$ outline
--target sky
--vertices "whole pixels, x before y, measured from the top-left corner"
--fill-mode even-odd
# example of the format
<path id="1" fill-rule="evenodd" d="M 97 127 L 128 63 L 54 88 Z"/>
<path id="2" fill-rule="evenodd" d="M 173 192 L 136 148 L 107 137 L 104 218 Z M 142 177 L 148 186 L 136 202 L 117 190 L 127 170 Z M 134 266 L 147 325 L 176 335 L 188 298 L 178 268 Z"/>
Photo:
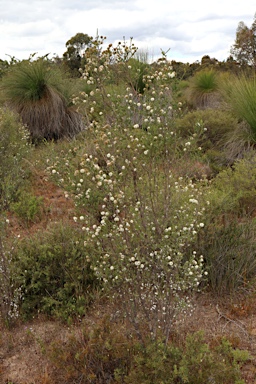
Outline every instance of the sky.
<path id="1" fill-rule="evenodd" d="M 212 1 L 198 0 L 75 0 L 0 0 L 0 59 L 9 61 L 13 56 L 19 60 L 28 59 L 30 55 L 35 53 L 38 57 L 49 54 L 49 57 L 57 56 L 61 57 L 66 50 L 66 42 L 78 33 L 84 33 L 94 37 L 98 34 L 107 37 L 106 43 L 116 44 L 124 39 L 129 41 L 132 36 L 135 46 L 152 58 L 161 57 L 161 51 L 168 52 L 167 59 L 189 63 L 193 63 L 207 55 L 220 61 L 226 60 L 230 54 L 230 48 L 235 43 L 236 30 L 240 21 L 251 27 L 256 11 L 256 0 L 216 0 Z"/>

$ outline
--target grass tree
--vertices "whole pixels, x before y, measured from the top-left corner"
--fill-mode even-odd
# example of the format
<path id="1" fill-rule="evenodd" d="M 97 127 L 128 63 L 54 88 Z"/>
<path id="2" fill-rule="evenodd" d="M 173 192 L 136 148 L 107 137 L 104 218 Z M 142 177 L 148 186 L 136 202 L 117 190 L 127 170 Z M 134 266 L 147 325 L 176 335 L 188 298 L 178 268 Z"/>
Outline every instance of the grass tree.
<path id="1" fill-rule="evenodd" d="M 71 137 L 81 131 L 84 127 L 82 118 L 71 105 L 70 101 L 72 96 L 71 83 L 63 75 L 62 71 L 55 65 L 42 58 L 35 61 L 28 60 L 15 64 L 3 79 L 2 84 L 3 97 L 9 107 L 19 114 L 23 123 L 27 126 L 31 134 L 32 140 L 37 141 L 43 139 L 59 139 L 63 137 Z"/>
<path id="2" fill-rule="evenodd" d="M 213 70 L 206 69 L 198 72 L 192 77 L 187 91 L 187 96 L 189 101 L 193 107 L 197 108 L 201 108 L 214 107 L 215 105 L 219 105 L 218 80 L 217 73 Z"/>
<path id="3" fill-rule="evenodd" d="M 248 137 L 246 138 L 255 143 L 256 137 L 256 78 L 255 76 L 251 78 L 247 76 L 243 75 L 238 78 L 231 78 L 222 84 L 222 92 L 226 100 L 231 108 L 238 117 L 239 118 L 246 122 L 250 129 L 249 130 Z"/>

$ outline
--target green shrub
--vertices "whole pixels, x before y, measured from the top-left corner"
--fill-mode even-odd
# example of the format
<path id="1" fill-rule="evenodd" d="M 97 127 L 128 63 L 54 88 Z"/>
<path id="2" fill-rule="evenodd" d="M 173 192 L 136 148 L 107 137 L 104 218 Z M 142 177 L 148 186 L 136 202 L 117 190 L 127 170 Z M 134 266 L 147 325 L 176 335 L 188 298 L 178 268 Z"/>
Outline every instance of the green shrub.
<path id="1" fill-rule="evenodd" d="M 11 326 L 20 315 L 19 308 L 20 300 L 22 299 L 22 295 L 20 287 L 16 285 L 15 277 L 12 273 L 11 265 L 13 256 L 13 252 L 16 245 L 16 239 L 8 237 L 7 229 L 9 221 L 2 213 L 0 216 L 0 290 L 1 294 L 0 307 L 0 319 L 2 323 L 7 326 Z"/>
<path id="2" fill-rule="evenodd" d="M 253 151 L 248 153 L 245 158 L 236 162 L 232 168 L 228 168 L 220 172 L 211 183 L 211 191 L 208 196 L 209 200 L 203 233 L 199 237 L 199 247 L 198 251 L 204 255 L 207 269 L 209 273 L 208 280 L 213 291 L 220 293 L 229 292 L 233 292 L 251 283 L 256 275 L 255 248 L 256 229 L 254 217 L 256 210 L 255 200 L 256 188 L 256 177 L 255 164 L 256 158 Z"/>
<path id="3" fill-rule="evenodd" d="M 54 378 L 51 377 L 52 382 L 57 384 L 60 380 L 68 384 L 76 382 L 83 384 L 103 384 L 107 383 L 112 384 L 131 384 L 135 383 L 152 384 L 199 384 L 211 382 L 218 384 L 242 384 L 240 368 L 250 357 L 247 351 L 234 350 L 230 342 L 222 337 L 213 347 L 206 343 L 203 333 L 199 332 L 187 336 L 184 345 L 178 340 L 164 344 L 161 339 L 154 341 L 148 339 L 143 346 L 136 338 L 129 337 L 124 329 L 124 325 L 104 317 L 100 323 L 90 327 L 84 326 L 82 332 L 69 338 L 64 345 L 59 339 L 44 348 L 48 358 L 55 368 Z"/>
<path id="4" fill-rule="evenodd" d="M 224 148 L 231 135 L 234 131 L 238 124 L 237 120 L 230 112 L 222 110 L 215 110 L 210 109 L 206 110 L 201 110 L 189 112 L 183 117 L 175 120 L 175 124 L 179 134 L 183 137 L 187 137 L 192 136 L 199 133 L 201 134 L 198 138 L 198 145 L 201 146 L 203 151 L 214 148 L 215 150 Z"/>
<path id="5" fill-rule="evenodd" d="M 31 147 L 28 140 L 29 134 L 27 130 L 19 123 L 16 115 L 5 109 L 0 109 L 0 165 L 1 163 L 0 172 L 0 210 L 7 208 L 11 202 L 16 200 L 19 190 L 28 176 L 29 172 L 27 165 L 24 161 L 31 151 Z"/>
<path id="6" fill-rule="evenodd" d="M 124 383 L 123 379 L 126 377 L 129 370 L 133 354 L 134 344 L 133 339 L 128 338 L 122 324 L 118 323 L 104 315 L 101 321 L 92 327 L 84 326 L 78 336 L 74 333 L 66 342 L 64 346 L 61 340 L 54 341 L 49 345 L 45 346 L 47 356 L 52 364 L 54 364 L 56 381 L 51 381 L 56 384 L 61 381 L 67 383 L 79 382 L 81 384 L 87 384 L 92 383 L 96 384 L 115 383 Z"/>
<path id="7" fill-rule="evenodd" d="M 200 238 L 200 251 L 205 255 L 205 266 L 208 272 L 208 282 L 211 289 L 214 293 L 221 294 L 230 293 L 232 294 L 242 288 L 248 288 L 256 276 L 256 247 L 255 243 L 256 235 L 256 225 L 255 221 L 239 222 L 234 217 L 230 217 L 231 221 L 224 225 L 223 222 L 218 223 L 216 219 L 206 226 L 204 232 Z"/>
<path id="8" fill-rule="evenodd" d="M 231 168 L 228 168 L 219 173 L 212 183 L 212 205 L 216 211 L 217 209 L 224 214 L 227 213 L 231 213 L 237 217 L 248 216 L 252 216 L 256 209 L 255 195 L 256 193 L 256 157 L 254 151 L 249 151 L 242 160 L 237 160 Z"/>
<path id="9" fill-rule="evenodd" d="M 71 227 L 59 224 L 50 226 L 46 231 L 24 240 L 20 241 L 19 245 L 15 251 L 12 264 L 14 278 L 14 282 L 21 288 L 23 295 L 23 299 L 21 305 L 21 312 L 25 317 L 29 317 L 38 312 L 62 318 L 66 320 L 74 316 L 78 317 L 84 314 L 88 306 L 93 299 L 93 294 L 99 283 L 96 279 L 88 261 L 88 256 L 85 251 L 81 237 L 77 231 Z"/>
<path id="10" fill-rule="evenodd" d="M 204 336 L 202 332 L 197 332 L 194 334 L 187 336 L 185 346 L 177 372 L 178 376 L 181 380 L 181 383 L 198 384 L 212 382 L 218 384 L 241 384 L 245 382 L 241 379 L 240 366 L 250 358 L 249 353 L 245 352 L 244 356 L 241 352 L 240 357 L 238 357 L 238 351 L 234 350 L 230 342 L 224 338 L 221 339 L 219 344 L 210 349 L 209 345 L 204 341 Z"/>
<path id="11" fill-rule="evenodd" d="M 32 223 L 38 221 L 40 221 L 42 215 L 43 203 L 43 198 L 34 196 L 33 194 L 25 190 L 23 190 L 18 194 L 18 198 L 17 201 L 12 203 L 10 207 L 10 210 L 16 214 L 23 222 L 26 226 L 28 226 Z"/>
<path id="12" fill-rule="evenodd" d="M 234 350 L 230 342 L 223 337 L 218 344 L 213 347 L 206 343 L 203 333 L 199 331 L 193 334 L 188 334 L 185 341 L 185 345 L 178 346 L 173 343 L 166 345 L 159 343 L 148 343 L 144 349 L 136 350 L 136 354 L 134 354 L 128 377 L 125 377 L 124 382 L 131 384 L 137 382 L 147 384 L 186 384 L 199 384 L 211 382 L 218 384 L 232 384 L 237 383 L 241 384 L 245 382 L 241 378 L 240 368 L 250 357 L 248 351 L 240 351 Z"/>

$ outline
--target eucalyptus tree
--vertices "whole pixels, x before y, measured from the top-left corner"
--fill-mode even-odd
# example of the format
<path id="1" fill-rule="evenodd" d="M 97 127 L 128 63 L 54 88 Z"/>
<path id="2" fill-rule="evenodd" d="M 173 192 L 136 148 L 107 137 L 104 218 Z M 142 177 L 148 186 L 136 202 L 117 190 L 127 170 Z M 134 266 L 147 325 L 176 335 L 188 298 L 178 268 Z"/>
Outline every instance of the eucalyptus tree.
<path id="1" fill-rule="evenodd" d="M 231 53 L 237 61 L 239 63 L 242 65 L 248 65 L 254 67 L 256 70 L 256 14 L 255 14 L 253 22 L 250 28 L 242 21 L 239 22 L 236 32 L 236 39 L 234 44 L 231 48 Z"/>

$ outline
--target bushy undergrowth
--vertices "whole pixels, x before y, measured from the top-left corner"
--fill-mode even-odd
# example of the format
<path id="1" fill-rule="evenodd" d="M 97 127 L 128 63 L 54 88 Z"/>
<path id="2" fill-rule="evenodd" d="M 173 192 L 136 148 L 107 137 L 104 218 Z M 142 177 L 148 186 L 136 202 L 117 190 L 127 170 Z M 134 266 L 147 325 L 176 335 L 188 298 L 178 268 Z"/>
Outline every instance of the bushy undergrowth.
<path id="1" fill-rule="evenodd" d="M 255 279 L 256 272 L 255 253 L 256 252 L 255 243 L 256 230 L 255 223 L 255 156 L 254 151 L 250 151 L 243 159 L 235 162 L 232 168 L 228 168 L 220 172 L 214 179 L 211 184 L 211 193 L 208 195 L 210 203 L 207 209 L 207 214 L 206 225 L 203 232 L 198 240 L 199 249 L 205 256 L 206 265 L 209 272 L 208 279 L 211 288 L 214 292 L 225 294 L 226 292 L 233 293 L 242 288 L 246 290 Z"/>
<path id="2" fill-rule="evenodd" d="M 256 247 L 255 243 L 256 235 L 256 228 L 255 221 L 248 220 L 244 222 L 240 222 L 234 217 L 223 216 L 216 220 L 216 219 L 207 225 L 200 241 L 200 251 L 205 253 L 205 266 L 208 272 L 208 281 L 211 291 L 219 295 L 232 294 L 242 290 L 249 290 L 253 282 L 255 282 L 256 270 Z"/>
<path id="3" fill-rule="evenodd" d="M 17 116 L 5 109 L 0 109 L 0 188 L 0 210 L 2 211 L 8 207 L 10 203 L 16 200 L 19 188 L 24 185 L 24 180 L 28 177 L 29 171 L 24 161 L 31 149 L 28 139 L 29 139 L 29 133 L 18 121 Z"/>
<path id="4" fill-rule="evenodd" d="M 234 138 L 234 132 L 238 130 L 238 121 L 229 111 L 223 110 L 206 109 L 204 110 L 190 111 L 182 117 L 175 120 L 176 129 L 179 135 L 194 143 L 194 145 L 201 148 L 201 152 L 198 155 L 198 159 L 210 166 L 212 176 L 220 171 L 233 162 L 238 155 L 242 153 L 242 149 L 240 147 L 240 142 Z"/>
<path id="5" fill-rule="evenodd" d="M 16 321 L 19 316 L 20 301 L 22 297 L 20 286 L 16 285 L 15 276 L 12 272 L 12 266 L 13 254 L 17 241 L 15 238 L 10 240 L 7 237 L 7 232 L 8 220 L 5 215 L 1 213 L 0 220 L 0 290 L 1 294 L 0 307 L 0 318 L 2 323 L 9 327 Z"/>
<path id="6" fill-rule="evenodd" d="M 219 209 L 219 213 L 227 214 L 233 213 L 238 217 L 249 216 L 249 217 L 255 214 L 256 207 L 255 203 L 256 183 L 256 170 L 255 166 L 256 162 L 256 157 L 254 151 L 248 151 L 244 158 L 235 162 L 232 167 L 230 167 L 222 171 L 213 181 L 214 192 L 213 197 L 213 205 Z M 217 211 L 215 211 L 216 215 Z"/>
<path id="7" fill-rule="evenodd" d="M 12 257 L 12 269 L 13 279 L 16 285 L 22 293 L 22 299 L 20 305 L 20 312 L 25 318 L 40 313 L 54 316 L 66 320 L 74 316 L 78 317 L 83 315 L 93 298 L 93 294 L 99 284 L 85 256 L 83 245 L 81 242 L 81 237 L 75 228 L 62 224 L 57 225 L 53 225 L 46 231 L 24 240 L 20 240 Z"/>
<path id="8" fill-rule="evenodd" d="M 198 139 L 198 145 L 202 147 L 203 151 L 213 148 L 217 150 L 223 150 L 232 133 L 233 133 L 237 126 L 237 120 L 229 111 L 221 110 L 205 109 L 207 110 L 200 110 L 188 112 L 183 118 L 176 119 L 175 123 L 180 135 L 184 137 L 188 137 L 198 133 L 198 122 L 204 128 L 201 134 Z"/>
<path id="9" fill-rule="evenodd" d="M 255 101 L 256 95 L 256 81 L 255 77 L 249 77 L 244 75 L 237 77 L 233 77 L 226 79 L 226 81 L 222 83 L 221 90 L 224 97 L 228 103 L 231 108 L 237 116 L 247 122 L 250 128 L 250 132 L 248 134 L 248 138 L 255 143 L 256 135 L 256 105 Z"/>
<path id="10" fill-rule="evenodd" d="M 64 345 L 59 341 L 53 341 L 50 346 L 46 346 L 45 351 L 51 363 L 55 368 L 55 376 L 51 378 L 51 383 L 57 383 L 61 380 L 68 383 L 78 382 L 82 384 L 92 383 L 96 384 L 111 383 L 116 384 L 120 383 L 175 384 L 199 384 L 209 382 L 213 382 L 217 384 L 241 384 L 245 382 L 241 379 L 240 367 L 249 359 L 249 354 L 245 351 L 234 349 L 229 341 L 224 338 L 214 341 L 212 346 L 206 343 L 205 338 L 202 332 L 187 335 L 183 344 L 174 340 L 165 344 L 160 339 L 155 341 L 147 340 L 143 348 L 137 338 L 129 337 L 126 333 L 123 324 L 118 324 L 106 318 L 91 329 L 84 327 L 81 333 L 70 338 Z"/>
<path id="11" fill-rule="evenodd" d="M 37 197 L 31 192 L 25 189 L 21 189 L 17 194 L 17 201 L 13 202 L 10 206 L 10 210 L 15 213 L 18 218 L 19 218 L 23 225 L 27 226 L 27 227 L 33 223 L 40 221 L 43 211 L 43 204 L 42 197 Z"/>

